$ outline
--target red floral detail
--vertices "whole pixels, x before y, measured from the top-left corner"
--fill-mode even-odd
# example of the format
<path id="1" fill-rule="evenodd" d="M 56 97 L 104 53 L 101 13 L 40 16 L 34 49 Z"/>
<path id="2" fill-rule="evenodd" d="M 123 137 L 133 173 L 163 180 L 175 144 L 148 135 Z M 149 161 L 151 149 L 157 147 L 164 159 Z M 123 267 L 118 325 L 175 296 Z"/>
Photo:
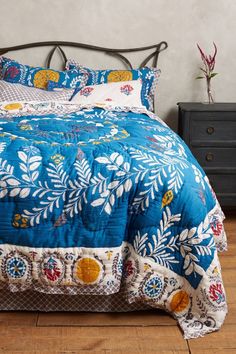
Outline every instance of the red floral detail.
<path id="1" fill-rule="evenodd" d="M 215 236 L 219 236 L 221 233 L 223 229 L 223 225 L 220 221 L 214 220 L 211 224 L 211 228 Z"/>
<path id="2" fill-rule="evenodd" d="M 6 70 L 5 77 L 12 78 L 12 79 L 16 77 L 19 73 L 20 72 L 19 69 L 16 69 L 18 68 L 13 66 Z"/>
<path id="3" fill-rule="evenodd" d="M 80 95 L 83 96 L 88 97 L 94 89 L 95 88 L 90 87 L 86 87 L 81 90 L 80 91 Z"/>
<path id="4" fill-rule="evenodd" d="M 61 275 L 61 270 L 58 268 L 56 260 L 55 260 L 52 258 L 50 258 L 44 265 L 43 271 L 45 276 L 51 281 L 56 281 Z"/>
<path id="5" fill-rule="evenodd" d="M 212 284 L 209 289 L 210 297 L 213 301 L 218 303 L 219 304 L 223 302 L 225 302 L 225 296 L 222 285 L 221 283 L 215 283 L 217 284 Z"/>
<path id="6" fill-rule="evenodd" d="M 127 261 L 124 266 L 124 272 L 126 277 L 127 277 L 133 274 L 134 270 L 133 266 L 132 261 Z"/>
<path id="7" fill-rule="evenodd" d="M 105 101 L 112 101 L 112 99 L 110 98 L 106 98 Z"/>
<path id="8" fill-rule="evenodd" d="M 124 93 L 126 95 L 130 95 L 133 90 L 133 87 L 130 85 L 128 84 L 123 85 L 120 89 L 121 93 Z"/>

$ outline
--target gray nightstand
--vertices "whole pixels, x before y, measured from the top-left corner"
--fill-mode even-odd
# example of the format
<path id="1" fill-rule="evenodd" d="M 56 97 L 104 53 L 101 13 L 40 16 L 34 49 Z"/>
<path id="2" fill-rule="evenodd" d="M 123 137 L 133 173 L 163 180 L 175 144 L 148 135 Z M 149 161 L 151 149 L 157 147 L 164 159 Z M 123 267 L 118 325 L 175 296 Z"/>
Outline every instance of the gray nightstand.
<path id="1" fill-rule="evenodd" d="M 218 198 L 222 206 L 236 206 L 236 103 L 216 103 L 212 104 L 194 103 L 179 103 L 179 134 L 189 147 L 193 154 L 205 171 Z"/>

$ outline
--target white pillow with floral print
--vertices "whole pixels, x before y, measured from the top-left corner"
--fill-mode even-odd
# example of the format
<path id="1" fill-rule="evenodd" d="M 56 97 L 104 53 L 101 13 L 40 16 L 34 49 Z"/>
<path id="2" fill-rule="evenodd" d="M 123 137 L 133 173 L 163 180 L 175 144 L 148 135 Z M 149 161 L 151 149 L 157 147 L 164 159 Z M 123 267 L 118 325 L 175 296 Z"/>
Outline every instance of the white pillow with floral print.
<path id="1" fill-rule="evenodd" d="M 102 106 L 127 107 L 133 107 L 145 109 L 142 103 L 141 98 L 142 80 L 133 80 L 131 81 L 115 82 L 96 85 L 86 86 L 79 91 L 72 99 L 71 101 L 78 104 L 85 105 L 90 105 L 104 107 Z"/>

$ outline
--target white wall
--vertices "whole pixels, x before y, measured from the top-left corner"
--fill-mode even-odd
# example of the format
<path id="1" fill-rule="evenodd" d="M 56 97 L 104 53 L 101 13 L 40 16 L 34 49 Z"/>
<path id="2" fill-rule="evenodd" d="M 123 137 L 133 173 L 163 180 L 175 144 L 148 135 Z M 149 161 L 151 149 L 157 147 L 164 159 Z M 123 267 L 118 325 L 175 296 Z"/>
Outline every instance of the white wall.
<path id="1" fill-rule="evenodd" d="M 236 77 L 236 0 L 230 0 L 69 0 L 0 0 L 0 47 L 8 46 L 37 41 L 56 40 L 64 40 L 81 42 L 110 47 L 135 47 L 149 45 L 166 39 L 170 47 L 160 55 L 159 63 L 162 73 L 159 84 L 157 102 L 157 113 L 175 129 L 177 125 L 177 111 L 176 102 L 181 101 L 205 101 L 205 90 L 204 81 L 194 79 L 199 73 L 200 59 L 196 46 L 197 41 L 208 51 L 212 49 L 212 42 L 215 41 L 219 50 L 217 58 L 216 71 L 220 73 L 213 81 L 213 88 L 216 101 L 236 101 L 236 91 L 235 87 Z M 68 50 L 69 56 L 77 57 L 84 64 L 99 68 L 112 66 L 114 68 L 120 66 L 118 62 L 103 56 L 98 58 L 96 54 L 74 51 Z M 39 65 L 43 64 L 47 51 L 44 49 L 16 52 L 13 57 L 26 63 Z M 142 59 L 138 53 L 133 59 L 137 65 Z"/>

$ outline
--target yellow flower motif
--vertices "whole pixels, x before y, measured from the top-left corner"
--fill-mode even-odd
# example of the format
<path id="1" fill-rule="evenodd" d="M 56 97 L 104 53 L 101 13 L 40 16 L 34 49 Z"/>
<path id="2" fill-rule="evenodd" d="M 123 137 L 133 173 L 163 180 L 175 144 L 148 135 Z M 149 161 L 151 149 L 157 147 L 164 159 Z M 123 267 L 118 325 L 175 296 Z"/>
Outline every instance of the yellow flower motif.
<path id="1" fill-rule="evenodd" d="M 98 141 L 94 141 L 92 144 L 97 145 L 102 143 Z"/>
<path id="2" fill-rule="evenodd" d="M 109 250 L 111 251 L 108 251 L 104 252 L 107 254 L 107 259 L 110 260 L 112 256 L 113 252 L 114 251 Z"/>
<path id="3" fill-rule="evenodd" d="M 23 108 L 22 104 L 18 103 L 10 103 L 12 104 L 8 104 L 2 107 L 4 108 L 4 109 L 9 111 L 14 110 L 22 109 Z"/>
<path id="4" fill-rule="evenodd" d="M 60 154 L 56 154 L 51 157 L 51 158 L 57 166 L 59 164 L 66 158 Z"/>
<path id="5" fill-rule="evenodd" d="M 162 199 L 162 203 L 161 208 L 165 207 L 165 206 L 170 204 L 174 197 L 173 191 L 172 190 L 168 190 L 164 195 Z"/>
<path id="6" fill-rule="evenodd" d="M 190 300 L 189 301 L 189 296 L 186 291 L 181 290 L 174 294 L 174 295 L 171 300 L 170 305 L 171 311 L 179 313 L 186 309 L 186 308 L 189 304 Z"/>
<path id="7" fill-rule="evenodd" d="M 35 74 L 33 82 L 35 88 L 36 87 L 42 89 L 47 89 L 48 81 L 52 81 L 57 82 L 59 81 L 59 73 L 55 71 L 51 70 L 47 70 L 43 69 L 44 70 L 40 70 Z"/>
<path id="8" fill-rule="evenodd" d="M 144 266 L 144 270 L 145 272 L 151 269 L 151 266 L 149 264 L 145 263 Z"/>
<path id="9" fill-rule="evenodd" d="M 132 72 L 127 70 L 114 70 L 116 71 L 112 71 L 108 74 L 107 81 L 110 82 L 115 82 L 128 81 L 132 80 Z"/>
<path id="10" fill-rule="evenodd" d="M 28 124 L 29 125 L 21 125 L 20 128 L 22 130 L 33 130 L 32 126 Z"/>
<path id="11" fill-rule="evenodd" d="M 65 281 L 63 285 L 67 286 L 71 286 L 75 284 L 70 280 L 67 280 L 66 283 Z"/>
<path id="12" fill-rule="evenodd" d="M 213 269 L 213 274 L 218 275 L 219 275 L 219 270 L 217 266 Z"/>
<path id="13" fill-rule="evenodd" d="M 98 279 L 101 269 L 101 268 L 98 262 L 93 258 L 87 258 L 81 258 L 77 263 L 76 270 L 76 274 L 79 280 L 81 280 L 83 283 L 88 284 L 94 283 Z"/>
<path id="14" fill-rule="evenodd" d="M 122 133 L 125 135 L 129 135 L 127 131 L 124 129 L 123 128 Z"/>
<path id="15" fill-rule="evenodd" d="M 15 228 L 25 228 L 29 227 L 28 223 L 29 221 L 28 219 L 24 217 L 20 214 L 15 214 L 14 217 L 12 224 Z"/>

